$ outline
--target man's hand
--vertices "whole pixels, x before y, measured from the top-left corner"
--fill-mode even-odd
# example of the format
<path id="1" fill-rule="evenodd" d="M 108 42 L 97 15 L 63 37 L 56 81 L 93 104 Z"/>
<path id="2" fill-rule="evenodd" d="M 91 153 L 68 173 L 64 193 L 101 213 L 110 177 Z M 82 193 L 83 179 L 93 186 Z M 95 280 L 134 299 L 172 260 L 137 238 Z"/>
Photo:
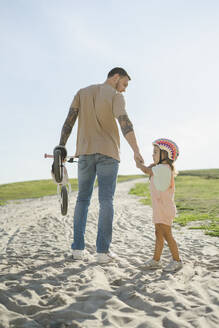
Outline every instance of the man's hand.
<path id="1" fill-rule="evenodd" d="M 144 164 L 144 160 L 140 153 L 139 152 L 135 152 L 134 155 L 134 159 L 136 163 L 137 166 L 138 162 L 140 164 Z"/>
<path id="2" fill-rule="evenodd" d="M 53 151 L 54 156 L 56 151 L 57 150 L 61 152 L 61 158 L 63 162 L 67 156 L 67 151 L 66 147 L 60 144 L 61 145 L 56 146 Z"/>

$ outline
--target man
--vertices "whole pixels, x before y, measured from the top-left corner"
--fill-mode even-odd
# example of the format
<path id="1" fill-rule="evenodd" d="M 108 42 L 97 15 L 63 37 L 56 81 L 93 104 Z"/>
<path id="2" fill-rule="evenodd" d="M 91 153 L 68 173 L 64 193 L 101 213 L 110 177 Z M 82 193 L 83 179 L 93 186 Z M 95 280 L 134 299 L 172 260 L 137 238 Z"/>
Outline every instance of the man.
<path id="1" fill-rule="evenodd" d="M 99 212 L 98 231 L 96 243 L 97 255 L 97 259 L 99 263 L 106 263 L 112 260 L 114 256 L 109 250 L 112 237 L 113 211 L 113 201 L 120 158 L 119 154 L 120 144 L 119 132 L 117 127 L 116 118 L 118 120 L 123 134 L 133 151 L 135 161 L 143 163 L 143 159 L 139 151 L 132 124 L 128 117 L 125 108 L 125 102 L 122 94 L 127 88 L 130 78 L 126 71 L 122 68 L 116 67 L 109 72 L 105 83 L 96 85 L 92 85 L 79 90 L 74 98 L 61 132 L 60 145 L 65 146 L 77 118 L 78 118 L 78 128 L 77 135 L 76 152 L 75 156 L 79 157 L 78 164 L 78 195 L 74 213 L 74 241 L 72 245 L 73 255 L 74 259 L 83 259 L 85 245 L 84 238 L 88 209 L 96 176 L 98 180 L 98 188 L 100 208 Z"/>

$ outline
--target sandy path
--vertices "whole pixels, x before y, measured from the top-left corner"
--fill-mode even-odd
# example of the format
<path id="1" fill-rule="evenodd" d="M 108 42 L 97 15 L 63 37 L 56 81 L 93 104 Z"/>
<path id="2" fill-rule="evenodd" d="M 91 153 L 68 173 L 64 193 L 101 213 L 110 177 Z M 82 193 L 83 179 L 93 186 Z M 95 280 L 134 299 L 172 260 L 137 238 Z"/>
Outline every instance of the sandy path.
<path id="1" fill-rule="evenodd" d="M 196 231 L 174 226 L 174 233 L 185 263 L 184 267 L 174 274 L 164 272 L 160 269 L 156 271 L 146 271 L 143 264 L 153 253 L 154 238 L 150 207 L 141 205 L 137 197 L 127 194 L 135 182 L 131 181 L 118 184 L 115 199 L 115 216 L 112 249 L 120 258 L 120 262 L 102 266 L 96 264 L 95 247 L 98 209 L 97 192 L 94 192 L 89 212 L 86 235 L 86 257 L 84 261 L 72 261 L 70 247 L 72 240 L 72 219 L 76 193 L 71 194 L 69 213 L 65 218 L 61 216 L 57 196 L 12 203 L 0 208 L 0 327 L 32 328 L 45 327 L 49 328 L 78 327 L 95 328 L 99 327 L 156 328 L 219 327 L 219 238 L 205 236 L 202 231 Z M 164 266 L 169 259 L 169 249 L 165 246 L 163 257 Z"/>

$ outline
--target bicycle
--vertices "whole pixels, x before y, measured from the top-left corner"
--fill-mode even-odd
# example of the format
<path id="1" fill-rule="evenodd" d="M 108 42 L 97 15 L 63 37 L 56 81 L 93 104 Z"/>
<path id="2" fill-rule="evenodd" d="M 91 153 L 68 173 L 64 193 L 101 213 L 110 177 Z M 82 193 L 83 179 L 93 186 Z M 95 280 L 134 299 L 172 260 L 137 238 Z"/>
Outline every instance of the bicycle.
<path id="1" fill-rule="evenodd" d="M 52 158 L 54 159 L 51 172 L 52 177 L 54 181 L 57 185 L 57 193 L 61 206 L 61 213 L 63 216 L 67 214 L 68 208 L 68 195 L 70 191 L 71 193 L 71 185 L 69 182 L 67 170 L 65 166 L 65 162 L 71 163 L 75 162 L 77 163 L 78 162 L 74 160 L 74 156 L 67 156 L 67 151 L 65 147 L 63 146 L 58 146 L 54 148 L 53 155 L 50 155 L 46 153 L 44 154 L 44 158 Z"/>

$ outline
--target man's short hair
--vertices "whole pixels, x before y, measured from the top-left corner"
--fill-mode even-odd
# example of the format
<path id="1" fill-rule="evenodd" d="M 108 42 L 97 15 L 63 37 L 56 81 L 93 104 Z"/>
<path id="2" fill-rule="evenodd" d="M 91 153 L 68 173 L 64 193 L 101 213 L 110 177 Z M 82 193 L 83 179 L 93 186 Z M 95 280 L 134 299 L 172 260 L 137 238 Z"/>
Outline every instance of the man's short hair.
<path id="1" fill-rule="evenodd" d="M 118 74 L 123 77 L 127 76 L 129 80 L 131 80 L 130 76 L 128 74 L 124 69 L 119 67 L 116 67 L 114 68 L 109 72 L 107 77 L 109 78 L 115 75 L 116 74 Z"/>

